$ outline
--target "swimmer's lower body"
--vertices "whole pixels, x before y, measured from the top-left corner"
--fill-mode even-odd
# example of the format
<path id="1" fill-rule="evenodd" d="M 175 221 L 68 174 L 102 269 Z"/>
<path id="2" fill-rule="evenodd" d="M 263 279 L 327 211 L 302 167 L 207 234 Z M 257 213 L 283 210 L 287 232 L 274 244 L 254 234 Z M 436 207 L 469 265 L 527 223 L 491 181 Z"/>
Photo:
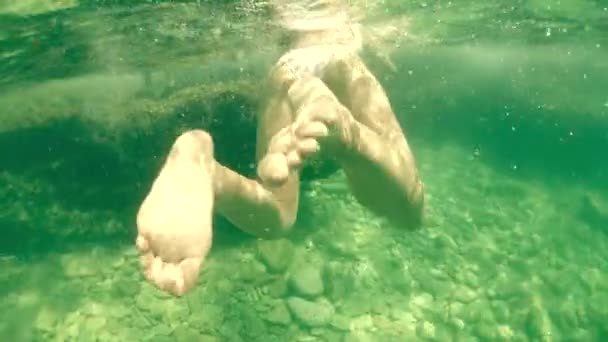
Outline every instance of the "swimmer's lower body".
<path id="1" fill-rule="evenodd" d="M 423 190 L 410 149 L 385 93 L 379 83 L 356 54 L 348 54 L 327 64 L 322 80 L 311 75 L 298 77 L 287 64 L 278 63 L 271 73 L 270 82 L 272 95 L 258 118 L 257 146 L 258 180 L 248 179 L 220 164 L 213 158 L 213 139 L 207 132 L 196 130 L 185 133 L 177 139 L 149 193 L 142 204 L 137 217 L 138 233 L 137 243 L 146 278 L 158 287 L 176 295 L 182 295 L 195 285 L 201 266 L 211 247 L 213 211 L 221 214 L 243 231 L 266 239 L 287 234 L 296 220 L 299 196 L 299 171 L 303 161 L 320 148 L 332 154 L 346 173 L 349 186 L 357 200 L 372 211 L 387 218 L 400 227 L 408 229 L 416 227 L 421 221 L 423 206 Z"/>

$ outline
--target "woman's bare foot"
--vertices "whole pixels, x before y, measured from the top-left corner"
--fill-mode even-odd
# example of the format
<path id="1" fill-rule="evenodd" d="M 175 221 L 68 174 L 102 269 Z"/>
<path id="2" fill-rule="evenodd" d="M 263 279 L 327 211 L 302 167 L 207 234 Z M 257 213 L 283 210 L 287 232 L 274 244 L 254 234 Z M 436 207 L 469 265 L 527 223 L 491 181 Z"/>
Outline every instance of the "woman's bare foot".
<path id="1" fill-rule="evenodd" d="M 212 138 L 204 131 L 191 131 L 180 136 L 176 141 L 164 165 L 139 210 L 137 217 L 138 235 L 136 244 L 140 254 L 145 277 L 156 286 L 175 295 L 182 295 L 194 286 L 198 278 L 201 266 L 210 249 L 212 241 L 212 214 L 214 202 L 212 175 L 214 162 Z"/>
<path id="2" fill-rule="evenodd" d="M 300 168 L 306 157 L 314 153 L 320 148 L 317 139 L 327 135 L 327 129 L 322 123 L 314 122 L 298 126 L 292 125 L 282 129 L 273 137 L 269 145 L 268 152 L 260 162 L 258 166 L 258 175 L 264 184 L 274 186 L 280 186 L 286 181 L 291 171 Z"/>
<path id="3" fill-rule="evenodd" d="M 267 152 L 258 165 L 258 175 L 265 184 L 273 186 L 280 186 L 287 180 L 290 172 L 300 169 L 305 159 L 318 151 L 321 145 L 325 148 L 333 148 L 347 145 L 350 138 L 353 118 L 349 111 L 343 106 L 339 102 L 331 92 L 320 79 L 310 77 L 295 82 L 289 90 L 288 95 L 294 108 L 297 108 L 295 121 L 289 126 L 282 129 L 271 139 Z"/>

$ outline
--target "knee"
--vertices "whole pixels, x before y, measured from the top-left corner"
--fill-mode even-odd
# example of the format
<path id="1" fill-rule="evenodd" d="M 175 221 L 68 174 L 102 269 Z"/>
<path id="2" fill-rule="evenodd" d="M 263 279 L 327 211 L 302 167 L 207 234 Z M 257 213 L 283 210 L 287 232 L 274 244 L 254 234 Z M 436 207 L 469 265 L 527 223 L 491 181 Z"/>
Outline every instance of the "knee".
<path id="1" fill-rule="evenodd" d="M 293 68 L 288 65 L 290 64 L 280 61 L 271 69 L 269 77 L 270 85 L 275 91 L 279 91 L 289 89 L 298 78 Z"/>
<path id="2" fill-rule="evenodd" d="M 296 216 L 295 211 L 290 208 L 280 208 L 278 211 L 278 217 L 276 217 L 276 221 L 272 224 L 272 228 L 265 230 L 265 238 L 270 239 L 274 239 L 283 238 L 289 235 L 291 232 L 296 220 Z"/>
<path id="3" fill-rule="evenodd" d="M 288 91 L 288 96 L 296 108 L 298 108 L 311 103 L 324 103 L 337 101 L 336 97 L 323 81 L 321 79 L 314 77 L 307 77 L 299 79 L 292 84 Z"/>
<path id="4" fill-rule="evenodd" d="M 410 204 L 408 210 L 404 211 L 406 217 L 403 221 L 405 222 L 407 227 L 411 230 L 415 230 L 423 227 L 425 219 L 425 207 L 424 184 L 420 181 L 413 196 L 410 199 Z"/>
<path id="5" fill-rule="evenodd" d="M 287 226 L 278 228 L 276 228 L 265 232 L 260 236 L 257 237 L 270 240 L 275 239 L 279 239 L 286 238 L 291 232 L 291 226 Z"/>
<path id="6" fill-rule="evenodd" d="M 275 207 L 274 210 L 266 215 L 262 214 L 257 218 L 262 220 L 256 225 L 259 227 L 264 227 L 257 231 L 258 238 L 271 239 L 276 239 L 283 238 L 289 235 L 291 232 L 296 220 L 296 209 L 290 205 Z"/>
<path id="7" fill-rule="evenodd" d="M 213 142 L 212 138 L 208 132 L 201 130 L 190 130 L 182 134 L 176 139 L 173 146 L 181 150 L 204 149 L 213 148 Z"/>
<path id="8" fill-rule="evenodd" d="M 270 224 L 266 226 L 260 230 L 259 229 L 252 233 L 258 238 L 271 240 L 274 239 L 279 239 L 287 237 L 291 232 L 293 226 L 293 222 L 288 222 L 278 222 L 274 224 Z"/>
<path id="9" fill-rule="evenodd" d="M 175 141 L 175 145 L 180 146 L 207 145 L 212 144 L 212 139 L 209 133 L 203 130 L 196 129 L 194 130 L 190 130 L 181 134 Z"/>
<path id="10" fill-rule="evenodd" d="M 213 142 L 211 136 L 206 132 L 202 130 L 190 130 L 180 135 L 175 141 L 170 152 L 169 157 L 171 159 L 182 157 L 193 158 L 196 160 L 202 156 L 206 156 L 213 157 Z"/>

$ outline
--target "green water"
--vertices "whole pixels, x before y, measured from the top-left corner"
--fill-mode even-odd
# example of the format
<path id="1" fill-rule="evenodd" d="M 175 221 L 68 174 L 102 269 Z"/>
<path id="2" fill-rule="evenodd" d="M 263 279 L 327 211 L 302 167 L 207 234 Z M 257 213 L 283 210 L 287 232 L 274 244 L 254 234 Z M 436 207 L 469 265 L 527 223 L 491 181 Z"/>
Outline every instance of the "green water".
<path id="1" fill-rule="evenodd" d="M 604 341 L 608 339 L 608 98 L 608 4 L 600 0 L 522 1 L 358 1 L 367 4 L 367 28 L 386 39 L 375 40 L 386 58 L 368 53 L 366 58 L 386 88 L 413 147 L 427 191 L 426 226 L 417 232 L 401 232 L 359 206 L 349 193 L 341 173 L 311 177 L 305 183 L 298 223 L 287 240 L 256 241 L 218 218 L 213 248 L 196 288 L 180 300 L 157 291 L 143 279 L 133 245 L 135 212 L 176 134 L 197 126 L 212 130 L 219 144 L 219 159 L 250 175 L 253 131 L 251 116 L 257 104 L 256 88 L 267 69 L 281 53 L 276 32 L 253 1 L 84 1 L 0 1 L 0 340 L 9 341 Z M 396 70 L 382 62 L 389 58 Z"/>

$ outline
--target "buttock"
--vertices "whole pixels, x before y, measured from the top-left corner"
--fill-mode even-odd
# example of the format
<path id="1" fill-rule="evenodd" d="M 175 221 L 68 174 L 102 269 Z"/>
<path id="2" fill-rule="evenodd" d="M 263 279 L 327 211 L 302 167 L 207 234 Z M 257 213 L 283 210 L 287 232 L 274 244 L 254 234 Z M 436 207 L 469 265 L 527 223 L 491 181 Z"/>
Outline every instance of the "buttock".
<path id="1" fill-rule="evenodd" d="M 285 67 L 294 75 L 298 78 L 311 75 L 317 78 L 323 79 L 332 63 L 337 60 L 346 58 L 355 53 L 352 49 L 344 45 L 330 44 L 332 45 L 320 45 L 290 50 L 277 60 L 277 65 Z"/>

